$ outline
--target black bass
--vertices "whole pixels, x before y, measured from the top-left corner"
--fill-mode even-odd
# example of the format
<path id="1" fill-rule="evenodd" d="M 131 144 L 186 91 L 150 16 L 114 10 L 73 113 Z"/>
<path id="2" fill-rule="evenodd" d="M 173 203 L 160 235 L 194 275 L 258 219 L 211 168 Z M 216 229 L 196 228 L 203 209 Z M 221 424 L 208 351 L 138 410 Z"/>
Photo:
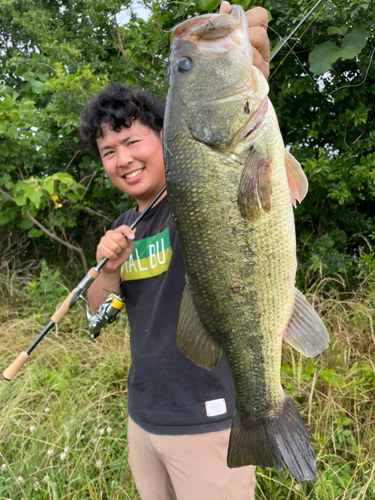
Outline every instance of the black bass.
<path id="1" fill-rule="evenodd" d="M 233 420 L 227 462 L 229 467 L 251 465 L 282 468 L 281 456 L 297 480 L 306 481 L 316 477 L 315 458 L 305 426 L 293 402 L 283 391 L 280 380 L 281 351 L 283 339 L 309 358 L 328 348 L 328 334 L 321 320 L 295 286 L 296 262 L 296 243 L 292 203 L 302 200 L 307 192 L 307 180 L 298 162 L 285 149 L 274 110 L 268 98 L 268 84 L 261 72 L 252 65 L 252 50 L 248 39 L 247 22 L 243 9 L 235 4 L 231 14 L 206 15 L 187 20 L 175 27 L 172 34 L 169 70 L 169 87 L 163 136 L 168 198 L 187 272 L 186 285 L 181 305 L 177 335 L 177 346 L 198 365 L 211 370 L 224 351 L 236 388 L 236 408 Z"/>

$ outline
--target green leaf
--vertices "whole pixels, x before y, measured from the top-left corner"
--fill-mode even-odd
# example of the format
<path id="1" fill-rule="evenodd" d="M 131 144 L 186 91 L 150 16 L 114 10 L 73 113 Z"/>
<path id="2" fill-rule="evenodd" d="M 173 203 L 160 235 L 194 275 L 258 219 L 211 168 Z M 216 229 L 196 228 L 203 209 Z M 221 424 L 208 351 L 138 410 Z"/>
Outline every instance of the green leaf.
<path id="1" fill-rule="evenodd" d="M 330 370 L 320 370 L 320 374 L 324 380 L 325 380 L 330 383 L 333 381 L 336 374 L 334 370 L 332 369 L 328 369 Z"/>
<path id="2" fill-rule="evenodd" d="M 34 223 L 32 220 L 27 217 L 28 218 L 24 219 L 18 224 L 16 225 L 21 229 L 29 229 L 33 227 Z"/>
<path id="3" fill-rule="evenodd" d="M 29 200 L 34 204 L 37 209 L 39 209 L 40 204 L 41 200 L 43 197 L 43 192 L 40 190 L 35 189 L 33 190 L 28 190 L 28 192 L 27 192 Z"/>
<path id="4" fill-rule="evenodd" d="M 11 179 L 11 175 L 10 177 L 9 173 L 4 173 L 1 179 L 1 182 L 0 183 L 4 185 L 4 184 L 8 183 Z"/>
<path id="5" fill-rule="evenodd" d="M 13 139 L 17 138 L 18 134 L 18 131 L 16 127 L 14 126 L 10 126 L 7 131 L 6 134 L 6 136 Z"/>
<path id="6" fill-rule="evenodd" d="M 309 54 L 309 59 L 310 71 L 316 74 L 323 74 L 331 69 L 334 62 L 340 58 L 344 60 L 351 59 L 358 55 L 365 46 L 368 35 L 364 27 L 360 25 L 356 25 L 353 30 L 344 37 L 340 48 L 332 42 L 328 41 L 316 46 Z"/>
<path id="7" fill-rule="evenodd" d="M 273 55 L 279 47 L 284 41 L 285 38 L 281 39 L 279 39 L 274 46 L 273 46 L 271 51 L 270 52 L 270 57 L 274 56 Z"/>
<path id="8" fill-rule="evenodd" d="M 39 229 L 40 230 L 34 229 L 30 229 L 32 230 L 28 231 L 28 237 L 32 238 L 36 238 L 39 237 L 45 233 L 43 231 Z"/>
<path id="9" fill-rule="evenodd" d="M 0 214 L 0 226 L 4 226 L 5 225 L 10 221 L 10 217 L 8 215 Z"/>
<path id="10" fill-rule="evenodd" d="M 48 176 L 44 182 L 44 187 L 50 195 L 53 195 L 54 193 L 54 182 L 55 180 L 53 176 Z"/>
<path id="11" fill-rule="evenodd" d="M 232 3 L 235 3 L 239 5 L 243 8 L 244 11 L 248 10 L 252 2 L 252 0 L 237 0 Z"/>
<path id="12" fill-rule="evenodd" d="M 42 92 L 44 88 L 44 84 L 42 82 L 35 80 L 31 82 L 31 86 L 34 93 L 38 94 Z"/>
<path id="13" fill-rule="evenodd" d="M 329 233 L 329 235 L 335 242 L 337 241 L 341 243 L 345 243 L 347 240 L 347 236 L 344 230 L 336 229 Z"/>
<path id="14" fill-rule="evenodd" d="M 332 41 L 328 41 L 316 46 L 310 53 L 309 56 L 309 66 L 310 71 L 316 74 L 323 74 L 330 70 L 333 64 L 340 56 L 340 50 Z"/>
<path id="15" fill-rule="evenodd" d="M 69 193 L 66 195 L 67 199 L 68 199 L 74 203 L 78 201 L 77 200 L 78 198 L 76 194 L 73 193 Z"/>
<path id="16" fill-rule="evenodd" d="M 51 136 L 51 134 L 45 131 L 41 130 L 36 133 L 35 138 L 38 142 L 43 143 L 44 143 L 48 142 Z"/>
<path id="17" fill-rule="evenodd" d="M 9 155 L 9 148 L 8 150 L 7 146 L 0 146 L 0 156 L 5 157 L 3 158 L 7 158 Z"/>
<path id="18" fill-rule="evenodd" d="M 24 218 L 17 226 L 21 229 L 29 229 L 33 227 L 34 223 L 31 219 L 28 218 Z"/>
<path id="19" fill-rule="evenodd" d="M 327 29 L 327 33 L 328 35 L 332 35 L 337 34 L 341 36 L 345 35 L 347 32 L 347 28 L 346 26 L 338 27 L 332 26 Z"/>
<path id="20" fill-rule="evenodd" d="M 343 38 L 340 57 L 344 60 L 351 59 L 360 53 L 366 44 L 368 35 L 365 28 L 360 25 L 358 25 L 353 28 L 354 29 Z"/>
<path id="21" fill-rule="evenodd" d="M 220 1 L 214 0 L 198 0 L 198 4 L 201 9 L 203 10 L 210 11 L 215 9 L 220 3 Z"/>
<path id="22" fill-rule="evenodd" d="M 25 197 L 24 193 L 19 193 L 21 194 L 17 194 L 15 198 L 16 203 L 18 206 L 22 206 L 26 204 L 25 201 Z"/>

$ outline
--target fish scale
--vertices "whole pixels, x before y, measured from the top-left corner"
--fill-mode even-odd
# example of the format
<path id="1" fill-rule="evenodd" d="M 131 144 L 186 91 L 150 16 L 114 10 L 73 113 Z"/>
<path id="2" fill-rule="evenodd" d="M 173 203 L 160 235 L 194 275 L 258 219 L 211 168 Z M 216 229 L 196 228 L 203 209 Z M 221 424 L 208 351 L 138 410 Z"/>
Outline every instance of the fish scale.
<path id="1" fill-rule="evenodd" d="M 296 246 L 292 202 L 303 199 L 307 190 L 307 181 L 299 164 L 285 149 L 272 105 L 267 100 L 268 85 L 262 74 L 251 65 L 251 47 L 248 41 L 247 22 L 242 7 L 234 6 L 231 15 L 206 15 L 191 19 L 177 26 L 172 33 L 168 92 L 163 137 L 168 199 L 186 269 L 186 285 L 181 304 L 177 333 L 177 345 L 185 355 L 199 366 L 212 370 L 223 352 L 229 365 L 236 392 L 236 407 L 233 419 L 227 460 L 230 467 L 249 465 L 275 466 L 282 471 L 281 456 L 294 476 L 301 481 L 311 480 L 315 475 L 315 459 L 304 424 L 293 402 L 283 391 L 280 380 L 281 348 L 284 339 L 305 355 L 314 356 L 328 347 L 328 334 L 323 324 L 301 293 L 294 287 L 296 268 Z"/>
<path id="2" fill-rule="evenodd" d="M 256 227 L 251 226 L 240 215 L 228 186 L 228 177 L 238 187 L 243 164 L 228 157 L 224 163 L 226 175 L 215 175 L 209 167 L 202 172 L 198 171 L 200 165 L 209 165 L 212 153 L 201 145 L 195 146 L 193 158 L 191 140 L 181 132 L 168 146 L 173 158 L 178 155 L 185 160 L 173 172 L 174 182 L 168 183 L 168 196 L 176 200 L 177 218 L 174 222 L 181 247 L 184 248 L 184 259 L 188 277 L 197 298 L 196 306 L 201 313 L 205 326 L 221 344 L 232 374 L 236 390 L 237 408 L 247 405 L 250 398 L 259 412 L 264 412 L 264 404 L 269 403 L 268 413 L 275 407 L 279 408 L 281 386 L 278 377 L 271 377 L 276 383 L 271 387 L 268 383 L 266 391 L 261 388 L 266 384 L 254 384 L 254 378 L 242 378 L 242 372 L 254 374 L 257 378 L 270 371 L 280 374 L 280 348 L 281 338 L 277 334 L 284 331 L 293 305 L 292 300 L 288 311 L 283 300 L 276 300 L 284 295 L 292 296 L 293 283 L 286 278 L 295 271 L 292 258 L 288 269 L 279 265 L 280 260 L 275 258 L 271 267 L 267 255 L 275 248 L 273 234 L 284 234 L 285 250 L 279 245 L 278 252 L 282 253 L 294 248 L 293 239 L 294 233 L 285 231 L 285 224 L 276 207 L 283 204 L 283 191 L 287 189 L 285 176 L 283 189 L 275 189 L 272 196 L 275 212 Z M 256 340 L 247 343 L 248 336 L 257 337 L 259 331 L 263 332 L 256 351 L 254 347 Z M 220 204 L 225 207 L 226 217 L 217 211 L 218 192 L 220 195 Z M 197 184 L 206 186 L 205 191 L 198 192 L 193 189 Z M 243 292 L 234 293 L 232 288 L 238 282 Z M 210 214 L 209 218 L 197 219 L 203 213 Z M 173 201 L 171 207 L 173 219 L 175 209 Z M 246 332 L 246 336 L 236 335 L 236 332 Z M 268 265 L 265 269 L 262 263 L 268 260 Z"/>

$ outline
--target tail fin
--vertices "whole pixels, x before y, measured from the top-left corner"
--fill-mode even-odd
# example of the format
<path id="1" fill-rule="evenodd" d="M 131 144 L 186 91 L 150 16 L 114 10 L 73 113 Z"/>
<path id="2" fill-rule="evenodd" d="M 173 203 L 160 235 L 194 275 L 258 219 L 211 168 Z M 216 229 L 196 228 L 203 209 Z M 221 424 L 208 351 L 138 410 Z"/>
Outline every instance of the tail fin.
<path id="1" fill-rule="evenodd" d="M 291 398 L 286 396 L 282 410 L 276 419 L 260 422 L 251 421 L 248 417 L 235 413 L 233 419 L 228 452 L 227 463 L 230 468 L 252 465 L 267 467 L 276 467 L 279 471 L 283 470 L 281 456 L 295 478 L 301 482 L 313 480 L 316 474 L 314 453 L 309 442 L 308 432 Z"/>

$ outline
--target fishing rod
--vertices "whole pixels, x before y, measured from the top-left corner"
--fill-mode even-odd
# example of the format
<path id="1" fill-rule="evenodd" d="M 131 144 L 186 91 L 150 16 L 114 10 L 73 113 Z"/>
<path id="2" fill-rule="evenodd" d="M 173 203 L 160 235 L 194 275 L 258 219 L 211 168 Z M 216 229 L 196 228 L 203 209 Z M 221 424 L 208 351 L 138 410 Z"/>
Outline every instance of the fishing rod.
<path id="1" fill-rule="evenodd" d="M 292 31 L 283 41 L 281 44 L 275 51 L 270 58 L 270 63 L 272 60 L 284 46 L 292 37 L 299 28 L 308 18 L 310 16 L 323 0 L 318 0 L 316 3 L 304 17 L 300 22 Z"/>
<path id="2" fill-rule="evenodd" d="M 49 322 L 27 349 L 19 355 L 15 361 L 4 371 L 3 378 L 8 381 L 12 380 L 29 357 L 31 353 L 50 330 L 56 324 L 62 319 L 68 310 L 72 308 L 79 299 L 86 301 L 86 315 L 90 332 L 90 338 L 96 338 L 99 334 L 100 330 L 105 323 L 112 323 L 117 317 L 121 308 L 124 304 L 124 299 L 119 295 L 112 292 L 104 302 L 97 310 L 94 315 L 89 315 L 89 308 L 87 300 L 82 296 L 88 289 L 92 283 L 99 275 L 101 270 L 109 259 L 104 257 L 99 264 L 89 270 L 87 274 L 76 287 L 71 292 L 54 314 L 51 317 Z M 166 190 L 165 185 L 134 222 L 130 225 L 130 229 L 134 229 L 143 218 L 160 198 Z"/>

